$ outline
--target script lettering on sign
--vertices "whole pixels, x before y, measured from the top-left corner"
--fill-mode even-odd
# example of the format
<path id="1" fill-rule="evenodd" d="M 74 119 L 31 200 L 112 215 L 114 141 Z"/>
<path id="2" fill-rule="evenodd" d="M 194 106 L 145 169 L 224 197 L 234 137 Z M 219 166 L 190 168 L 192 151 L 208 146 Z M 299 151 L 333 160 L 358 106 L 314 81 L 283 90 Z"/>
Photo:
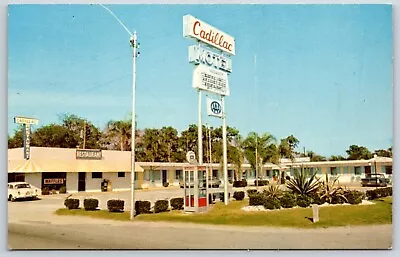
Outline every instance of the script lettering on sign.
<path id="1" fill-rule="evenodd" d="M 214 68 L 210 67 L 201 64 L 194 67 L 193 82 L 193 87 L 196 88 L 211 92 L 216 94 L 228 96 L 230 94 L 228 82 L 228 76 L 226 72 L 223 72 Z"/>
<path id="2" fill-rule="evenodd" d="M 19 117 L 14 117 L 14 123 L 21 124 L 32 124 L 36 125 L 38 124 L 38 120 L 33 118 Z"/>
<path id="3" fill-rule="evenodd" d="M 183 18 L 183 33 L 184 37 L 190 37 L 201 41 L 213 47 L 223 51 L 231 55 L 235 55 L 235 39 L 231 36 L 200 20 L 190 15 L 185 15 Z"/>
<path id="4" fill-rule="evenodd" d="M 191 45 L 193 46 L 189 46 L 189 62 L 191 63 L 200 64 L 200 63 L 208 65 L 227 72 L 232 72 L 232 61 L 231 59 L 220 54 L 215 53 L 209 50 L 203 48 L 197 45 Z"/>
<path id="5" fill-rule="evenodd" d="M 98 160 L 102 159 L 102 151 L 100 150 L 95 150 L 81 149 L 77 149 L 76 152 L 76 159 L 91 159 Z"/>

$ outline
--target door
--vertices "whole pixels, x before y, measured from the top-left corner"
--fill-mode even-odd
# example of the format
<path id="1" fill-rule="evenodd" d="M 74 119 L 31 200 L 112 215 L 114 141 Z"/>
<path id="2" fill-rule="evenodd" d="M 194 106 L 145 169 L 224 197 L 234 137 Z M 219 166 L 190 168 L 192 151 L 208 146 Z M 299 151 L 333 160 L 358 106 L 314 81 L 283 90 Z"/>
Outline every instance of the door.
<path id="1" fill-rule="evenodd" d="M 371 166 L 365 166 L 365 175 L 367 178 L 371 177 Z"/>
<path id="2" fill-rule="evenodd" d="M 162 170 L 162 184 L 164 185 L 167 181 L 167 170 Z"/>
<path id="3" fill-rule="evenodd" d="M 78 191 L 85 191 L 86 183 L 86 172 L 79 172 L 78 175 Z"/>

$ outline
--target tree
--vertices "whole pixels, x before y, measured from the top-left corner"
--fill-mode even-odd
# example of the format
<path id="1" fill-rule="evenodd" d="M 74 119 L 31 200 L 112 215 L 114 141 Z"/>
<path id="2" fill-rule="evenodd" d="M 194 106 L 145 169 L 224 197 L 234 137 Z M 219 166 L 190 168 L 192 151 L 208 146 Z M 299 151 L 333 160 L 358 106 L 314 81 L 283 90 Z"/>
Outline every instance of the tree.
<path id="1" fill-rule="evenodd" d="M 281 140 L 279 147 L 279 149 L 280 157 L 287 158 L 291 159 L 293 161 L 295 158 L 295 149 L 300 141 L 295 137 L 292 135 L 282 139 Z"/>
<path id="2" fill-rule="evenodd" d="M 132 123 L 129 121 L 117 120 L 119 121 L 109 121 L 106 128 L 105 134 L 105 138 L 107 138 L 104 143 L 109 146 L 110 146 L 111 149 L 116 149 L 117 144 L 120 151 L 129 150 L 130 150 L 131 138 Z"/>
<path id="3" fill-rule="evenodd" d="M 386 150 L 383 149 L 375 150 L 374 154 L 376 154 L 378 156 L 384 157 L 388 157 L 392 158 L 392 147 L 391 147 Z"/>
<path id="4" fill-rule="evenodd" d="M 373 155 L 366 147 L 362 146 L 355 145 L 351 145 L 348 150 L 346 150 L 347 155 L 348 153 L 348 160 L 357 160 L 366 159 L 364 160 L 370 159 L 374 156 Z"/>
<path id="5" fill-rule="evenodd" d="M 23 147 L 24 141 L 24 129 L 23 125 L 20 125 L 15 131 L 15 132 L 13 137 L 8 136 L 8 149 L 12 148 L 16 148 Z"/>
<path id="6" fill-rule="evenodd" d="M 170 162 L 174 162 L 181 161 L 182 159 L 182 155 L 184 156 L 185 155 L 181 148 L 180 150 L 179 148 L 178 137 L 178 133 L 176 129 L 169 126 L 170 127 L 164 127 L 159 131 L 160 141 L 160 154 L 162 155 L 161 160 L 163 161 Z"/>
<path id="7" fill-rule="evenodd" d="M 336 155 L 332 155 L 329 159 L 329 161 L 339 161 L 346 160 L 346 158 L 340 155 L 334 156 Z"/>
<path id="8" fill-rule="evenodd" d="M 307 151 L 307 152 L 306 156 L 309 157 L 310 157 L 310 161 L 313 162 L 326 161 L 326 158 L 323 156 L 317 154 L 312 151 Z"/>
<path id="9" fill-rule="evenodd" d="M 260 136 L 255 132 L 250 132 L 246 139 L 244 140 L 243 144 L 244 154 L 246 158 L 249 162 L 253 169 L 258 170 L 258 168 L 267 162 L 271 162 L 277 157 L 273 157 L 278 153 L 270 150 L 274 149 L 271 145 L 275 143 L 276 139 L 272 135 L 268 133 L 264 133 L 264 134 Z M 256 148 L 257 150 L 257 161 L 256 160 Z M 258 163 L 258 167 L 256 169 L 256 162 Z"/>
<path id="10" fill-rule="evenodd" d="M 32 146 L 47 147 L 69 148 L 71 147 L 68 141 L 64 140 L 68 137 L 69 132 L 67 128 L 61 125 L 53 124 L 48 124 L 50 125 L 43 126 L 35 130 L 36 131 L 32 134 L 31 143 Z"/>

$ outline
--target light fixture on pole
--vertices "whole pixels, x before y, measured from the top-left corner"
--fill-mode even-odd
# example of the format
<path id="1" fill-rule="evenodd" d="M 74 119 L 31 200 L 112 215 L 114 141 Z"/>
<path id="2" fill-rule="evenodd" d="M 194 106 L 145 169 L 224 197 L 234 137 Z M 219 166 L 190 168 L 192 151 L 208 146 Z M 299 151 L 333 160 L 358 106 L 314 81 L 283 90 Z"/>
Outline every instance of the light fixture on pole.
<path id="1" fill-rule="evenodd" d="M 132 132 L 131 141 L 131 195 L 130 218 L 132 220 L 134 219 L 135 211 L 134 206 L 135 208 L 135 150 L 135 132 L 136 128 L 135 127 L 136 123 L 135 118 L 135 104 L 136 82 L 136 59 L 139 53 L 137 50 L 140 44 L 137 43 L 137 32 L 131 33 L 119 18 L 109 9 L 103 5 L 98 4 L 110 13 L 114 17 L 130 36 L 130 44 L 133 49 L 133 65 L 132 88 L 132 127 L 131 134 Z"/>

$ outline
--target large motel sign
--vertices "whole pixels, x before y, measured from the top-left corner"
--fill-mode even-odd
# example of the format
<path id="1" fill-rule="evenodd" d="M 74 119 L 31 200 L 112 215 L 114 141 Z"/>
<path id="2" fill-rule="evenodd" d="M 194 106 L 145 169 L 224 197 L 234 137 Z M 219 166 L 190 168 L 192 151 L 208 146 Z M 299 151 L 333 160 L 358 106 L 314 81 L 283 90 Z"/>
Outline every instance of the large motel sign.
<path id="1" fill-rule="evenodd" d="M 235 56 L 235 39 L 230 35 L 190 15 L 185 15 L 183 18 L 183 36 L 195 40 L 198 45 L 189 46 L 189 62 L 194 64 L 192 87 L 198 90 L 198 161 L 199 165 L 203 165 L 202 134 L 201 109 L 201 102 L 202 90 L 214 94 L 221 99 L 216 100 L 208 99 L 207 102 L 208 115 L 223 119 L 222 120 L 223 143 L 224 199 L 225 204 L 228 204 L 227 150 L 226 127 L 226 119 L 224 97 L 230 95 L 228 79 L 228 75 L 232 70 L 232 63 L 230 56 Z"/>

